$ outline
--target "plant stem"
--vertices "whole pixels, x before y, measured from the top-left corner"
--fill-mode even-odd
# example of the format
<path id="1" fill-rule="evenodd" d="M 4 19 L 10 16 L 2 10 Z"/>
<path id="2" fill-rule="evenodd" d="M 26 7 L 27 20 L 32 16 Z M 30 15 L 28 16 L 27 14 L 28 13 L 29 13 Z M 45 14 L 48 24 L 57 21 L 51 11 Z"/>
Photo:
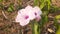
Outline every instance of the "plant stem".
<path id="1" fill-rule="evenodd" d="M 31 23 L 32 29 L 32 34 L 39 34 L 38 24 L 37 21 L 33 21 L 33 23 Z"/>
<path id="2" fill-rule="evenodd" d="M 39 34 L 38 28 L 38 24 L 36 23 L 34 23 L 34 28 L 35 34 Z"/>

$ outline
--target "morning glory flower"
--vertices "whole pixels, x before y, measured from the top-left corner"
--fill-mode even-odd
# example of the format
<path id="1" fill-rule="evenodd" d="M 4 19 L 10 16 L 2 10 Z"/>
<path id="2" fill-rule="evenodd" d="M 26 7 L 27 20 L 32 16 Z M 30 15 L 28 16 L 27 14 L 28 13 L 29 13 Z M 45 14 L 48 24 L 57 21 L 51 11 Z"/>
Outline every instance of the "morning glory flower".
<path id="1" fill-rule="evenodd" d="M 23 26 L 27 25 L 30 21 L 31 20 L 35 19 L 35 17 L 32 11 L 33 8 L 30 6 L 28 6 L 24 9 L 22 9 L 18 11 L 18 14 L 15 20 L 17 21 L 15 22 L 19 22 L 21 26 Z"/>
<path id="2" fill-rule="evenodd" d="M 37 6 L 36 5 L 33 9 L 36 19 L 38 22 L 41 18 L 41 16 L 40 16 L 42 13 L 41 9 Z"/>
<path id="3" fill-rule="evenodd" d="M 20 10 L 20 11 L 24 12 L 22 13 L 18 11 L 18 14 L 15 20 L 17 21 L 15 22 L 19 22 L 21 26 L 25 26 L 26 25 L 30 22 L 29 15 L 28 15 L 24 13 L 25 9 L 24 9 Z M 19 13 L 20 13 L 20 14 L 19 15 Z"/>
<path id="4" fill-rule="evenodd" d="M 35 18 L 35 16 L 33 12 L 34 12 L 33 9 L 33 7 L 28 5 L 25 9 L 27 14 L 29 14 L 30 18 L 30 20 L 36 19 Z"/>
<path id="5" fill-rule="evenodd" d="M 18 13 L 17 17 L 16 17 L 15 21 L 20 23 L 21 26 L 23 26 L 27 25 L 30 21 L 30 20 L 34 20 L 35 19 L 39 20 L 41 13 L 42 13 L 40 9 L 38 8 L 40 7 L 33 7 L 28 5 L 28 6 L 23 9 L 19 10 Z"/>

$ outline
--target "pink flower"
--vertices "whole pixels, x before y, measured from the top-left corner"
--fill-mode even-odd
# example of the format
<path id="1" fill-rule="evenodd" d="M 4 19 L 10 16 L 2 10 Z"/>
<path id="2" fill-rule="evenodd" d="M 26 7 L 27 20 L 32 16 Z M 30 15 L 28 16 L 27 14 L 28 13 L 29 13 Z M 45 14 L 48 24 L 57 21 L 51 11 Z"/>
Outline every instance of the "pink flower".
<path id="1" fill-rule="evenodd" d="M 36 19 L 38 22 L 41 18 L 41 16 L 40 16 L 42 13 L 41 9 L 37 6 L 36 5 L 33 9 Z"/>
<path id="2" fill-rule="evenodd" d="M 25 26 L 26 25 L 30 22 L 29 15 L 25 14 L 23 11 L 26 9 L 21 9 L 23 10 L 19 10 L 23 12 L 24 13 L 18 12 L 18 14 L 15 20 L 17 21 L 15 22 L 19 22 L 21 26 Z"/>
<path id="3" fill-rule="evenodd" d="M 27 25 L 30 21 L 31 20 L 35 19 L 35 17 L 32 11 L 33 8 L 30 6 L 28 6 L 24 9 L 22 9 L 18 11 L 18 14 L 15 20 L 17 21 L 15 22 L 19 22 L 21 26 L 23 26 Z"/>
<path id="4" fill-rule="evenodd" d="M 23 26 L 27 25 L 30 21 L 30 20 L 34 20 L 35 19 L 39 20 L 41 13 L 42 13 L 40 9 L 38 8 L 40 7 L 34 7 L 34 8 L 28 5 L 27 7 L 18 11 L 18 14 L 15 20 L 15 21 L 20 23 L 21 26 Z"/>
<path id="5" fill-rule="evenodd" d="M 35 18 L 35 16 L 33 12 L 34 12 L 33 9 L 33 7 L 28 5 L 25 9 L 27 14 L 29 14 L 30 18 L 30 20 L 36 19 Z"/>

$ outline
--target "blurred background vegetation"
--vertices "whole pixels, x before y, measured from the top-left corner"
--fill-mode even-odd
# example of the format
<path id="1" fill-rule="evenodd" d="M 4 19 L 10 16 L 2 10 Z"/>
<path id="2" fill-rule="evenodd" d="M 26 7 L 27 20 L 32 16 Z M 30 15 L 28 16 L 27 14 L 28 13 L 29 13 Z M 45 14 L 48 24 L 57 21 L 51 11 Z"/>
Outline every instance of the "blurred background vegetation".
<path id="1" fill-rule="evenodd" d="M 30 22 L 33 22 L 24 27 L 24 34 L 60 34 L 60 0 L 0 0 L 0 34 L 21 34 L 21 29 L 22 29 L 20 25 L 18 24 L 20 23 L 13 22 L 17 14 L 18 10 L 19 10 L 27 6 L 28 5 L 35 6 L 39 6 L 42 11 L 42 13 L 41 17 L 42 17 L 40 21 L 39 20 L 38 24 L 36 20 Z"/>

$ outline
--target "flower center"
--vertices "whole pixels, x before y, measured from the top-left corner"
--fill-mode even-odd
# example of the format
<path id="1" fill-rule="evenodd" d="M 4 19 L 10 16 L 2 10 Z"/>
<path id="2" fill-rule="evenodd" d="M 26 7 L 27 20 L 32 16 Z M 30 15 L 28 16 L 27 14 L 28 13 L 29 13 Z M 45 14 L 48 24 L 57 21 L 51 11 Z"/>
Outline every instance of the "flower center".
<path id="1" fill-rule="evenodd" d="M 36 11 L 35 14 L 36 15 L 37 15 Z"/>
<path id="2" fill-rule="evenodd" d="M 28 19 L 29 17 L 30 16 L 25 16 L 25 19 Z"/>

